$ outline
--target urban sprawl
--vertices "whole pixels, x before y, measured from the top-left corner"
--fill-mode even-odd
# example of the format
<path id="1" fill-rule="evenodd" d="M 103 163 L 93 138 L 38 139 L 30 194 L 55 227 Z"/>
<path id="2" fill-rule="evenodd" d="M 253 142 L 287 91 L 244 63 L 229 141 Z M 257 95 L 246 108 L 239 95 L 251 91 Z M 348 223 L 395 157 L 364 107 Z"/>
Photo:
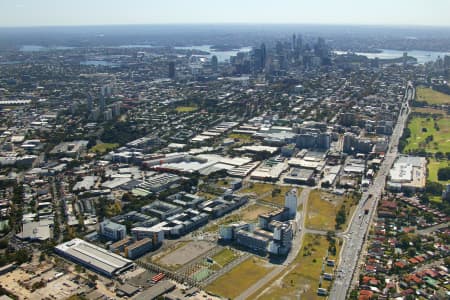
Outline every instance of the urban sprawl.
<path id="1" fill-rule="evenodd" d="M 350 52 L 336 52 L 325 39 L 294 34 L 290 38 L 262 43 L 252 47 L 200 47 L 146 46 L 27 49 L 2 50 L 0 60 L 0 287 L 1 299 L 301 299 L 450 299 L 450 234 L 450 86 L 450 55 L 422 64 L 407 53 L 392 59 L 369 58 Z"/>

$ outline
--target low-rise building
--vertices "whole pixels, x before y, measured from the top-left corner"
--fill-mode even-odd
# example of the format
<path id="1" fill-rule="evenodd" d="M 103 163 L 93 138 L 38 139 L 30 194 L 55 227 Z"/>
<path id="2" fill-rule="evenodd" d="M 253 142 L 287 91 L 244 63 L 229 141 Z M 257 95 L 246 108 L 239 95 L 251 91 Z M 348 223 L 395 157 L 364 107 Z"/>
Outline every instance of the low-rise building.
<path id="1" fill-rule="evenodd" d="M 139 240 L 126 247 L 125 248 L 124 250 L 125 256 L 131 259 L 135 259 L 152 250 L 153 248 L 153 243 L 152 239 L 148 238 L 144 238 L 144 239 Z"/>
<path id="2" fill-rule="evenodd" d="M 126 236 L 126 226 L 121 224 L 115 223 L 107 219 L 100 223 L 100 234 L 105 238 L 112 241 L 118 241 L 122 239 Z"/>
<path id="3" fill-rule="evenodd" d="M 108 277 L 111 277 L 119 274 L 131 268 L 133 265 L 132 261 L 131 261 L 97 246 L 77 238 L 54 247 L 55 248 L 55 252 L 60 255 L 73 261 L 83 266 Z"/>
<path id="4" fill-rule="evenodd" d="M 426 184 L 426 174 L 427 170 L 426 165 L 426 158 L 422 157 L 406 156 L 399 156 L 395 162 L 389 173 L 389 179 L 387 185 L 388 189 L 392 191 L 420 191 L 424 189 Z"/>

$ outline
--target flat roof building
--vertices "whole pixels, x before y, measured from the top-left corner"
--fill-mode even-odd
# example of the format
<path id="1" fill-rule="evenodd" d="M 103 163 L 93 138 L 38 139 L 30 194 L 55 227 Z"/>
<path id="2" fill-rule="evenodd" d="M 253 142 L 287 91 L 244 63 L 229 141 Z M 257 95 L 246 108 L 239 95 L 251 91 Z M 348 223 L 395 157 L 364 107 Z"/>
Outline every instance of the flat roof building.
<path id="1" fill-rule="evenodd" d="M 391 190 L 397 190 L 401 191 L 406 190 L 414 191 L 419 190 L 424 190 L 426 183 L 426 174 L 427 170 L 426 165 L 427 163 L 426 158 L 422 157 L 406 156 L 399 156 L 390 171 L 389 174 L 388 188 Z"/>
<path id="2" fill-rule="evenodd" d="M 125 248 L 125 256 L 131 259 L 134 259 L 152 250 L 153 248 L 153 243 L 152 239 L 148 238 L 143 238 L 145 239 L 139 240 L 130 245 L 126 247 Z"/>
<path id="3" fill-rule="evenodd" d="M 286 175 L 283 179 L 285 183 L 296 184 L 307 184 L 314 183 L 313 177 L 314 173 L 314 171 L 310 169 L 296 168 L 292 168 L 287 176 Z"/>
<path id="4" fill-rule="evenodd" d="M 100 232 L 102 236 L 112 241 L 118 241 L 122 239 L 126 236 L 126 226 L 121 224 L 115 223 L 107 219 L 100 223 Z"/>
<path id="5" fill-rule="evenodd" d="M 103 275 L 110 277 L 119 274 L 132 267 L 133 265 L 132 261 L 131 261 L 97 246 L 80 239 L 76 238 L 56 246 L 55 251 L 56 253 Z"/>
<path id="6" fill-rule="evenodd" d="M 141 210 L 142 213 L 148 213 L 159 218 L 160 220 L 164 220 L 171 216 L 175 215 L 182 212 L 183 210 L 184 209 L 176 205 L 160 201 L 156 201 L 152 203 L 142 207 Z"/>

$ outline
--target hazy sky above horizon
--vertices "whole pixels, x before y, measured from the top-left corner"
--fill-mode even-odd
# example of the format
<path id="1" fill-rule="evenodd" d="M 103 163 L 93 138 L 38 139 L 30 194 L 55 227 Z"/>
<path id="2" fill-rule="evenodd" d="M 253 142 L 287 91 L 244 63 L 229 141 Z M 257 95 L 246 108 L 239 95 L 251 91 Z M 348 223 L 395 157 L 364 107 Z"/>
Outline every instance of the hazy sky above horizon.
<path id="1" fill-rule="evenodd" d="M 196 0 L 46 0 L 0 0 L 0 27 L 34 26 L 73 25 L 143 24 L 192 23 L 296 23 L 323 24 L 357 24 L 380 25 L 413 25 L 450 26 L 450 0 L 313 0 L 224 0 L 220 1 Z"/>

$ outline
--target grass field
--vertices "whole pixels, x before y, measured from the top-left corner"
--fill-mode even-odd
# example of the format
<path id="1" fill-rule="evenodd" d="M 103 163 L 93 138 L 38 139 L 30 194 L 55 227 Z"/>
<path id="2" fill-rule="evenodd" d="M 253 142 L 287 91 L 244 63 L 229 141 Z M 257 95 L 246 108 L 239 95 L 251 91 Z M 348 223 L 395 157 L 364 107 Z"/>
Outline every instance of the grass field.
<path id="1" fill-rule="evenodd" d="M 225 248 L 215 255 L 212 258 L 214 262 L 222 267 L 224 267 L 225 266 L 238 257 L 237 253 L 231 249 Z"/>
<path id="2" fill-rule="evenodd" d="M 218 231 L 220 226 L 223 225 L 225 225 L 236 222 L 240 220 L 240 215 L 238 214 L 231 214 L 216 221 L 208 223 L 208 225 L 204 227 L 202 231 L 205 232 L 216 232 Z"/>
<path id="3" fill-rule="evenodd" d="M 317 190 L 314 190 L 310 192 L 308 200 L 306 227 L 311 229 L 324 230 L 335 230 L 336 221 L 335 220 L 336 215 L 342 205 L 345 205 L 347 218 L 346 219 L 346 223 L 342 225 L 342 228 L 346 228 L 357 203 L 357 199 L 354 199 L 349 196 L 339 196 Z"/>
<path id="4" fill-rule="evenodd" d="M 287 192 L 293 188 L 289 186 L 280 186 L 272 184 L 262 183 L 252 183 L 252 186 L 241 190 L 242 193 L 253 193 L 261 200 L 266 202 L 273 203 L 280 205 L 284 205 L 286 191 Z M 301 192 L 301 188 L 296 188 L 299 196 Z M 272 193 L 275 189 L 276 192 Z"/>
<path id="5" fill-rule="evenodd" d="M 440 151 L 444 153 L 446 152 L 450 152 L 450 117 L 446 116 L 446 117 L 437 118 L 437 122 L 430 117 L 428 118 L 422 117 L 415 117 L 409 122 L 408 127 L 411 131 L 411 136 L 408 140 L 408 143 L 404 150 L 405 151 L 419 149 L 424 149 L 428 152 L 433 153 Z M 433 136 L 433 141 L 427 143 L 425 142 L 426 138 L 431 135 Z M 436 130 L 435 125 L 435 121 L 439 127 L 439 131 Z"/>
<path id="6" fill-rule="evenodd" d="M 254 140 L 252 136 L 253 135 L 248 134 L 230 133 L 228 136 L 228 138 L 232 138 L 237 140 L 242 143 L 246 143 L 253 142 Z"/>
<path id="7" fill-rule="evenodd" d="M 275 210 L 275 208 L 269 206 L 258 204 L 253 204 L 229 215 L 216 221 L 209 224 L 204 228 L 203 232 L 213 232 L 219 230 L 220 225 L 226 225 L 235 222 L 239 221 L 254 222 L 258 219 L 258 215 L 269 212 Z"/>
<path id="8" fill-rule="evenodd" d="M 94 146 L 90 149 L 90 152 L 94 152 L 96 153 L 103 154 L 115 149 L 116 148 L 120 145 L 119 144 L 113 143 L 101 143 Z"/>
<path id="9" fill-rule="evenodd" d="M 184 113 L 193 112 L 197 110 L 199 108 L 196 106 L 179 106 L 174 109 L 179 113 Z"/>
<path id="10" fill-rule="evenodd" d="M 420 101 L 425 101 L 429 104 L 450 104 L 450 95 L 447 95 L 443 93 L 436 91 L 430 88 L 420 87 L 418 87 L 416 91 L 417 93 L 417 99 Z"/>
<path id="11" fill-rule="evenodd" d="M 213 199 L 218 197 L 218 195 L 213 194 L 201 191 L 200 191 L 195 195 L 202 197 L 203 197 L 208 200 Z"/>
<path id="12" fill-rule="evenodd" d="M 229 188 L 230 188 L 230 183 L 234 180 L 230 179 L 219 179 L 221 180 L 217 180 L 217 182 L 215 184 L 220 187 Z"/>
<path id="13" fill-rule="evenodd" d="M 271 192 L 275 187 L 276 186 L 272 184 L 258 183 L 250 183 L 250 186 L 245 188 L 240 191 L 243 193 L 254 193 L 258 196 Z"/>
<path id="14" fill-rule="evenodd" d="M 450 180 L 446 181 L 438 181 L 437 173 L 440 168 L 444 168 L 445 167 L 450 166 L 450 162 L 446 160 L 437 161 L 436 159 L 432 158 L 430 158 L 427 166 L 428 170 L 428 175 L 427 180 L 434 182 L 438 182 L 442 184 L 446 184 L 450 183 Z"/>
<path id="15" fill-rule="evenodd" d="M 442 203 L 442 197 L 440 196 L 429 196 L 430 203 L 431 202 L 438 203 Z"/>
<path id="16" fill-rule="evenodd" d="M 230 271 L 222 276 L 206 287 L 207 291 L 216 295 L 232 299 L 239 295 L 255 283 L 269 272 L 271 271 L 272 267 L 262 260 L 258 258 L 252 257 L 235 267 Z"/>
<path id="17" fill-rule="evenodd" d="M 248 222 L 252 222 L 257 220 L 258 219 L 258 215 L 270 212 L 275 210 L 275 208 L 269 206 L 258 204 L 248 206 L 240 211 L 240 215 L 241 219 Z"/>
<path id="18" fill-rule="evenodd" d="M 214 272 L 205 267 L 203 268 L 202 268 L 198 271 L 192 275 L 191 276 L 195 281 L 200 282 L 209 277 L 212 272 Z"/>
<path id="19" fill-rule="evenodd" d="M 288 268 L 286 272 L 282 273 L 280 277 L 266 286 L 257 291 L 250 299 L 297 299 L 300 295 L 302 299 L 325 299 L 317 295 L 317 290 L 319 286 L 320 276 L 322 272 L 322 266 L 323 258 L 326 256 L 329 244 L 325 236 L 306 234 L 304 237 L 302 248 L 295 260 Z M 329 288 L 331 283 L 323 280 L 321 287 L 325 288 Z M 326 267 L 324 272 L 332 273 L 332 268 Z M 339 246 L 337 242 L 337 255 L 339 252 Z M 329 259 L 336 259 L 336 257 L 330 256 Z"/>

